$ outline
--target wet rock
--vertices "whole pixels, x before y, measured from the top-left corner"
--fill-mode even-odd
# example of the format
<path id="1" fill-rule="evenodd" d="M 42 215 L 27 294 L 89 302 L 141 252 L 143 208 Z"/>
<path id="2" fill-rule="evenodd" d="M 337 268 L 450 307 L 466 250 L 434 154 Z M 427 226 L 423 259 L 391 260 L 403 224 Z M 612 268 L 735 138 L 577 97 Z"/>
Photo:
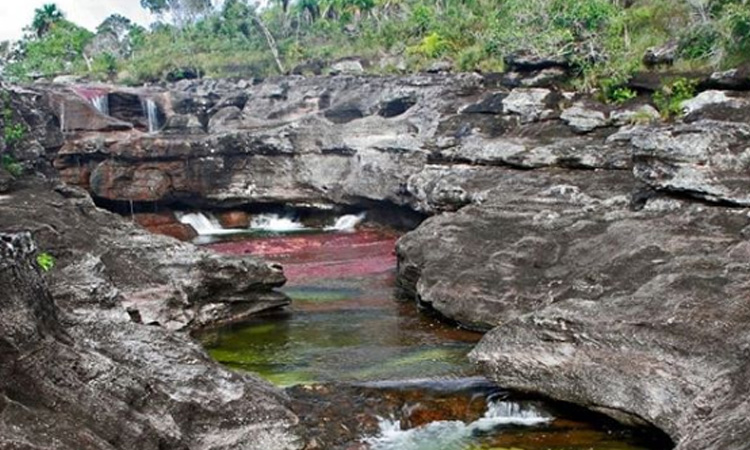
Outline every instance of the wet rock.
<path id="1" fill-rule="evenodd" d="M 176 218 L 173 213 L 139 213 L 134 215 L 134 221 L 151 232 L 157 234 L 173 237 L 182 241 L 188 242 L 197 237 L 197 232 L 191 226 L 180 223 Z"/>
<path id="2" fill-rule="evenodd" d="M 424 386 L 411 385 L 407 382 L 380 385 L 353 385 L 333 384 L 290 387 L 286 390 L 292 399 L 292 408 L 301 420 L 298 432 L 307 442 L 308 448 L 343 450 L 355 448 L 371 448 L 361 442 L 364 437 L 378 435 L 381 418 L 393 418 L 400 421 L 404 429 L 414 428 L 432 420 L 438 420 L 471 422 L 481 417 L 487 409 L 485 397 L 499 390 L 481 379 L 464 379 Z"/>
<path id="3" fill-rule="evenodd" d="M 55 89 L 47 92 L 50 109 L 60 117 L 61 128 L 66 131 L 107 131 L 128 130 L 133 128 L 132 124 L 103 114 L 96 109 L 90 101 L 71 90 Z"/>
<path id="4" fill-rule="evenodd" d="M 250 218 L 249 214 L 243 211 L 230 211 L 228 212 L 223 212 L 218 215 L 219 222 L 223 228 L 230 228 L 245 229 L 250 226 Z"/>

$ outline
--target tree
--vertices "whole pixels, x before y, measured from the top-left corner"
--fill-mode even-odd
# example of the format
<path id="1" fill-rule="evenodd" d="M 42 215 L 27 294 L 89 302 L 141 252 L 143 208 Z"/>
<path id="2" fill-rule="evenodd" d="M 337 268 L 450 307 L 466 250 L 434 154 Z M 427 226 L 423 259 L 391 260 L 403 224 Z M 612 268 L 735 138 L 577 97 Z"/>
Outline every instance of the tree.
<path id="1" fill-rule="evenodd" d="M 171 15 L 173 24 L 181 27 L 189 23 L 194 22 L 208 13 L 212 10 L 212 4 L 211 0 L 141 0 L 140 3 L 142 7 L 160 16 Z"/>
<path id="2" fill-rule="evenodd" d="M 41 8 L 36 9 L 33 21 L 31 25 L 31 29 L 38 38 L 41 38 L 50 31 L 53 26 L 64 19 L 64 15 L 62 11 L 60 11 L 56 4 L 51 3 L 43 5 Z"/>

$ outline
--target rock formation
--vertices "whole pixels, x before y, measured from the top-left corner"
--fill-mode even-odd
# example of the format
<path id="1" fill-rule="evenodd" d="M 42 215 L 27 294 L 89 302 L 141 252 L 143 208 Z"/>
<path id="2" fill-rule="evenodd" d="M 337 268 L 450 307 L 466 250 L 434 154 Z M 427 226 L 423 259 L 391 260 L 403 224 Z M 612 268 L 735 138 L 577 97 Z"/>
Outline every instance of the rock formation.
<path id="1" fill-rule="evenodd" d="M 256 82 L 214 80 L 184 81 L 162 88 L 137 91 L 107 87 L 109 96 L 147 97 L 158 106 L 158 114 L 131 108 L 129 114 L 112 113 L 110 125 L 71 118 L 67 140 L 53 161 L 65 181 L 87 189 L 99 202 L 205 207 L 228 210 L 261 203 L 296 204 L 382 205 L 432 216 L 398 243 L 400 290 L 469 328 L 491 329 L 471 356 L 498 385 L 580 404 L 626 422 L 655 425 L 666 432 L 680 449 L 744 449 L 750 438 L 747 363 L 748 332 L 746 236 L 748 232 L 747 155 L 750 136 L 747 92 L 706 91 L 683 105 L 687 116 L 677 123 L 662 123 L 645 97 L 618 107 L 534 81 L 509 90 L 492 76 L 425 74 L 399 78 L 381 78 L 350 75 L 311 78 L 291 77 Z M 58 86 L 40 88 L 51 101 L 91 104 Z M 515 69 L 562 70 L 561 64 L 527 60 L 519 55 Z M 742 86 L 717 73 L 712 89 Z M 127 285 L 120 288 L 136 302 L 148 298 L 147 292 L 133 296 Z M 159 122 L 160 133 L 143 125 Z M 215 285 L 205 277 L 200 285 Z"/>
<path id="2" fill-rule="evenodd" d="M 262 309 L 284 305 L 289 300 L 271 290 L 285 281 L 280 269 L 250 258 L 225 259 L 168 238 L 151 235 L 116 215 L 96 208 L 86 192 L 60 184 L 31 169 L 46 167 L 45 159 L 62 144 L 59 129 L 41 106 L 39 93 L 4 87 L 14 107 L 14 119 L 27 130 L 24 141 L 6 149 L 26 171 L 0 198 L 0 367 L 0 448 L 49 449 L 157 449 L 161 448 L 236 449 L 301 448 L 299 440 L 291 430 L 298 421 L 283 393 L 254 376 L 236 374 L 217 365 L 189 336 L 168 329 L 209 325 L 242 317 Z M 41 274 L 36 258 L 41 252 L 52 254 L 55 265 L 47 274 Z"/>

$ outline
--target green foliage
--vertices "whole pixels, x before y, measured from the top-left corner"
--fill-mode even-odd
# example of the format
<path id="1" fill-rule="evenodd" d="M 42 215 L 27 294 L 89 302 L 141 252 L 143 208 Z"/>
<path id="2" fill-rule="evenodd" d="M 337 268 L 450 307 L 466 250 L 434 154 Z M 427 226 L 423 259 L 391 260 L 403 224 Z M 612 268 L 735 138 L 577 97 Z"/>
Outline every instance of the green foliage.
<path id="1" fill-rule="evenodd" d="M 277 49 L 282 67 L 288 69 L 313 60 L 329 61 L 352 56 L 376 59 L 395 56 L 404 60 L 409 70 L 419 70 L 439 59 L 451 60 L 459 70 L 498 70 L 505 56 L 520 51 L 534 55 L 564 57 L 578 69 L 577 88 L 596 89 L 615 79 L 604 95 L 611 101 L 622 102 L 632 93 L 617 88 L 636 71 L 643 69 L 641 61 L 646 48 L 678 41 L 680 64 L 692 69 L 721 67 L 750 61 L 750 0 L 665 1 L 661 0 L 390 0 L 275 0 L 258 10 L 250 0 L 141 0 L 141 5 L 165 20 L 148 30 L 130 25 L 125 18 L 114 16 L 100 26 L 95 44 L 103 32 L 119 38 L 128 29 L 127 52 L 99 48 L 87 65 L 81 53 L 92 38 L 59 16 L 41 37 L 33 35 L 23 41 L 19 55 L 5 72 L 16 78 L 72 73 L 104 78 L 126 79 L 134 83 L 160 80 L 176 69 L 188 67 L 208 76 L 266 76 L 279 73 L 271 48 Z M 262 25 L 270 31 L 271 39 L 262 31 Z"/>
<path id="2" fill-rule="evenodd" d="M 118 69 L 118 62 L 116 57 L 110 53 L 105 52 L 97 56 L 93 61 L 91 65 L 91 71 L 94 76 L 101 79 L 109 78 L 115 75 Z"/>
<path id="3" fill-rule="evenodd" d="M 633 90 L 627 87 L 622 85 L 622 83 L 614 79 L 606 79 L 600 83 L 602 98 L 607 103 L 623 104 L 637 97 L 637 93 Z"/>
<path id="4" fill-rule="evenodd" d="M 54 268 L 56 261 L 54 257 L 50 254 L 45 252 L 41 252 L 36 257 L 36 261 L 39 268 L 44 272 L 48 272 Z"/>
<path id="5" fill-rule="evenodd" d="M 433 59 L 442 56 L 449 48 L 449 44 L 438 32 L 433 32 L 426 36 L 425 36 L 419 44 L 409 49 L 410 52 L 424 56 Z"/>
<path id="6" fill-rule="evenodd" d="M 661 113 L 664 118 L 678 117 L 683 114 L 681 103 L 694 97 L 696 92 L 697 82 L 683 78 L 678 78 L 663 87 L 653 95 L 653 99 L 654 103 Z"/>
<path id="7" fill-rule="evenodd" d="M 17 61 L 8 65 L 6 69 L 11 76 L 22 79 L 37 75 L 44 76 L 52 76 L 63 73 L 80 72 L 86 71 L 87 67 L 83 54 L 83 50 L 93 37 L 93 33 L 66 20 L 60 20 L 43 37 L 26 40 L 21 43 L 20 56 Z"/>
<path id="8" fill-rule="evenodd" d="M 23 173 L 23 168 L 11 155 L 7 154 L 3 154 L 0 158 L 0 165 L 9 173 L 14 177 L 19 178 Z"/>
<path id="9" fill-rule="evenodd" d="M 15 122 L 10 98 L 8 93 L 4 92 L 2 96 L 3 104 L 2 114 L 3 130 L 3 139 L 6 146 L 11 148 L 15 146 L 24 139 L 26 132 L 26 128 L 24 124 Z M 5 170 L 11 171 L 7 166 Z M 5 159 L 3 159 L 3 165 L 5 165 Z"/>
<path id="10" fill-rule="evenodd" d="M 46 4 L 35 10 L 35 14 L 31 26 L 31 28 L 37 38 L 41 38 L 53 27 L 64 19 L 64 15 L 58 8 L 56 4 Z"/>

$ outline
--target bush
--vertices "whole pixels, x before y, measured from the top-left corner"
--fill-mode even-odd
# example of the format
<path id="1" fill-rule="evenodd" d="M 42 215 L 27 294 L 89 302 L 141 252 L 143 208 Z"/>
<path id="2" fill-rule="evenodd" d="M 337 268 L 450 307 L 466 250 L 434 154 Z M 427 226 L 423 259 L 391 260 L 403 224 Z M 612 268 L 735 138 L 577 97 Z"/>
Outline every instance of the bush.
<path id="1" fill-rule="evenodd" d="M 696 92 L 697 82 L 693 80 L 689 80 L 684 78 L 678 78 L 663 87 L 653 95 L 653 100 L 655 105 L 665 119 L 682 116 L 683 112 L 681 103 L 694 97 Z"/>
<path id="2" fill-rule="evenodd" d="M 608 103 L 623 104 L 637 97 L 637 93 L 633 90 L 612 79 L 608 79 L 601 82 L 601 91 L 602 100 Z"/>
<path id="3" fill-rule="evenodd" d="M 0 158 L 0 165 L 9 173 L 14 177 L 19 178 L 23 173 L 23 169 L 22 165 L 17 162 L 11 155 L 5 154 Z"/>

